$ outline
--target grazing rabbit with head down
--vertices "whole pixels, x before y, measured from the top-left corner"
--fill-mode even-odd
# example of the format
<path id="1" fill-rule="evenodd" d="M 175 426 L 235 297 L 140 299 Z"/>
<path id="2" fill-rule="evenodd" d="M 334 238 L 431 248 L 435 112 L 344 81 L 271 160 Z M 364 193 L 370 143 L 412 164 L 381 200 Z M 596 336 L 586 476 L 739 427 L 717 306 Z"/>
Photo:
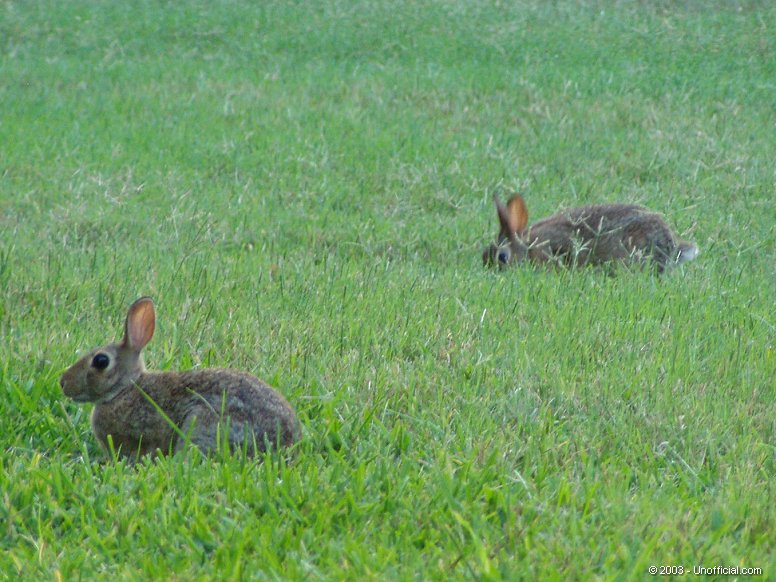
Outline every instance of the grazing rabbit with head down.
<path id="1" fill-rule="evenodd" d="M 291 406 L 280 394 L 260 380 L 244 372 L 221 369 L 208 369 L 183 372 L 147 372 L 143 363 L 142 350 L 152 338 L 155 327 L 154 301 L 144 296 L 129 307 L 122 341 L 96 349 L 77 362 L 62 375 L 59 382 L 65 394 L 78 402 L 92 402 L 96 404 L 91 417 L 92 429 L 100 444 L 107 449 L 109 435 L 116 451 L 123 457 L 134 458 L 148 454 L 164 454 L 181 450 L 189 441 L 207 453 L 216 450 L 224 435 L 230 448 L 234 450 L 245 448 L 249 454 L 257 455 L 269 447 L 291 445 L 300 438 L 300 424 Z"/>
<path id="2" fill-rule="evenodd" d="M 690 261 L 698 255 L 696 244 L 679 239 L 661 216 L 639 205 L 621 203 L 583 206 L 559 212 L 528 227 L 528 211 L 522 196 L 514 195 L 505 206 L 494 196 L 500 227 L 497 243 L 489 245 L 482 254 L 485 266 L 496 265 L 501 268 L 527 260 L 539 263 L 551 261 L 573 266 L 596 265 L 609 262 L 636 263 L 651 259 L 660 273 L 671 265 Z"/>

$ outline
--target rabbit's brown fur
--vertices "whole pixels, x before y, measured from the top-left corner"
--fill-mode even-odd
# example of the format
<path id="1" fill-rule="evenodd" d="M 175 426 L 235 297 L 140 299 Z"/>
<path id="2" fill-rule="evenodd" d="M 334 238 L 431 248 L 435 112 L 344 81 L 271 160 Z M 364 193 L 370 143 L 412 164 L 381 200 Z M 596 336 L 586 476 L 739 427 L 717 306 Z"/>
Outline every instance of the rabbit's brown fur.
<path id="1" fill-rule="evenodd" d="M 612 204 L 583 206 L 559 212 L 535 223 L 527 228 L 528 215 L 524 200 L 518 195 L 511 197 L 506 207 L 495 198 L 500 226 L 500 232 L 496 243 L 488 246 L 483 253 L 484 265 L 497 265 L 501 268 L 526 260 L 541 263 L 552 261 L 572 266 L 596 265 L 608 262 L 637 263 L 651 258 L 660 273 L 669 265 L 692 260 L 699 252 L 694 244 L 678 238 L 660 215 L 641 206 L 632 204 Z"/>
<path id="2" fill-rule="evenodd" d="M 244 372 L 220 369 L 208 369 L 178 373 L 174 372 L 152 373 L 145 370 L 141 352 L 153 335 L 155 320 L 153 304 L 149 298 L 141 298 L 131 306 L 127 317 L 125 337 L 121 342 L 98 348 L 77 362 L 62 375 L 60 383 L 66 395 L 80 402 L 92 402 L 96 404 L 92 414 L 92 429 L 99 442 L 107 449 L 109 435 L 120 456 L 131 457 L 181 450 L 189 441 L 206 452 L 215 451 L 224 435 L 230 448 L 236 450 L 245 447 L 250 455 L 261 453 L 267 446 L 289 446 L 299 439 L 301 430 L 293 409 L 281 395 L 260 380 Z"/>

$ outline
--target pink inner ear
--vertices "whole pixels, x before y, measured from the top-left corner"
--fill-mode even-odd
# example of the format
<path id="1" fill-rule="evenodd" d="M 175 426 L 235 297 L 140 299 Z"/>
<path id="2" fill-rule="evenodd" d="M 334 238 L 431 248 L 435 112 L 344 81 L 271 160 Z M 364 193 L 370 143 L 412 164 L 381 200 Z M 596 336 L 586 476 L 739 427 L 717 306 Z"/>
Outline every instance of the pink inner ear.
<path id="1" fill-rule="evenodd" d="M 508 210 L 496 199 L 495 199 L 497 214 L 500 226 L 500 235 L 506 239 L 510 239 L 514 236 L 515 232 L 512 226 L 510 216 Z"/>
<path id="2" fill-rule="evenodd" d="M 516 233 L 522 233 L 527 226 L 528 218 L 527 208 L 521 195 L 516 195 L 511 198 L 507 204 L 510 228 Z"/>
<path id="3" fill-rule="evenodd" d="M 152 338 L 155 328 L 155 314 L 153 305 L 151 301 L 143 301 L 133 306 L 127 319 L 127 338 L 129 347 L 137 351 L 142 350 Z"/>

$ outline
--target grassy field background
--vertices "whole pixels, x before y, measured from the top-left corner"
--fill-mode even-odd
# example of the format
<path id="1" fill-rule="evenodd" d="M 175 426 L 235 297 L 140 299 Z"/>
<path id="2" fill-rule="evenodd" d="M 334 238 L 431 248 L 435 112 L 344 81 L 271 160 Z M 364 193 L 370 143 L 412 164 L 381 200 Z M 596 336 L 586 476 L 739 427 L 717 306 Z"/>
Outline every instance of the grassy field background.
<path id="1" fill-rule="evenodd" d="M 40 2 L 0 2 L 0 576 L 20 580 L 131 579 L 648 579 L 649 565 L 758 567 L 776 576 L 776 6 L 770 2 L 317 1 Z M 305 437 L 291 460 L 274 456 L 258 464 L 235 458 L 173 457 L 132 467 L 106 458 L 89 430 L 89 408 L 64 399 L 56 379 L 83 351 L 120 336 L 127 305 L 145 293 L 156 298 L 159 322 L 145 362 L 158 370 L 222 365 L 249 370 L 273 384 L 296 406 Z M 639 202 L 665 214 L 680 233 L 700 245 L 700 258 L 660 280 L 645 273 L 558 272 L 523 268 L 505 273 L 483 272 L 479 253 L 497 232 L 492 191 L 523 191 L 534 219 L 570 205 L 618 200 Z"/>

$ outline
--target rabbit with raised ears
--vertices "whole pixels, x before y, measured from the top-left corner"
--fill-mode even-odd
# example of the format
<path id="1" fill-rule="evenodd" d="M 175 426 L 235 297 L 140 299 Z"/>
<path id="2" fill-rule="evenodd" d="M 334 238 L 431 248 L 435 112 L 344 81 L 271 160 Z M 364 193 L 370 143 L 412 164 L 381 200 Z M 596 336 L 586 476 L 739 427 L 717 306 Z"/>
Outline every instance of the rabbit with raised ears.
<path id="1" fill-rule="evenodd" d="M 123 457 L 132 459 L 148 454 L 156 455 L 179 451 L 190 441 L 206 453 L 216 450 L 225 434 L 230 450 L 246 449 L 249 454 L 257 455 L 269 448 L 291 445 L 300 438 L 301 427 L 294 411 L 284 397 L 262 381 L 244 372 L 224 369 L 207 369 L 182 372 L 147 372 L 143 362 L 142 351 L 151 339 L 155 329 L 155 311 L 152 299 L 143 296 L 130 306 L 126 320 L 124 338 L 119 342 L 95 349 L 72 366 L 61 376 L 60 383 L 65 395 L 78 402 L 92 402 L 96 404 L 91 417 L 92 430 L 102 446 L 107 449 L 109 435 L 116 451 Z"/>
<path id="2" fill-rule="evenodd" d="M 525 202 L 520 194 L 513 196 L 505 207 L 494 194 L 500 228 L 497 241 L 486 248 L 482 256 L 484 265 L 502 268 L 524 261 L 531 261 L 536 263 L 555 262 L 571 266 L 596 265 L 609 262 L 635 264 L 651 259 L 660 274 L 671 265 L 692 260 L 698 255 L 696 244 L 679 239 L 661 216 L 639 205 L 621 203 L 583 206 L 559 212 L 528 227 L 528 214 Z"/>

